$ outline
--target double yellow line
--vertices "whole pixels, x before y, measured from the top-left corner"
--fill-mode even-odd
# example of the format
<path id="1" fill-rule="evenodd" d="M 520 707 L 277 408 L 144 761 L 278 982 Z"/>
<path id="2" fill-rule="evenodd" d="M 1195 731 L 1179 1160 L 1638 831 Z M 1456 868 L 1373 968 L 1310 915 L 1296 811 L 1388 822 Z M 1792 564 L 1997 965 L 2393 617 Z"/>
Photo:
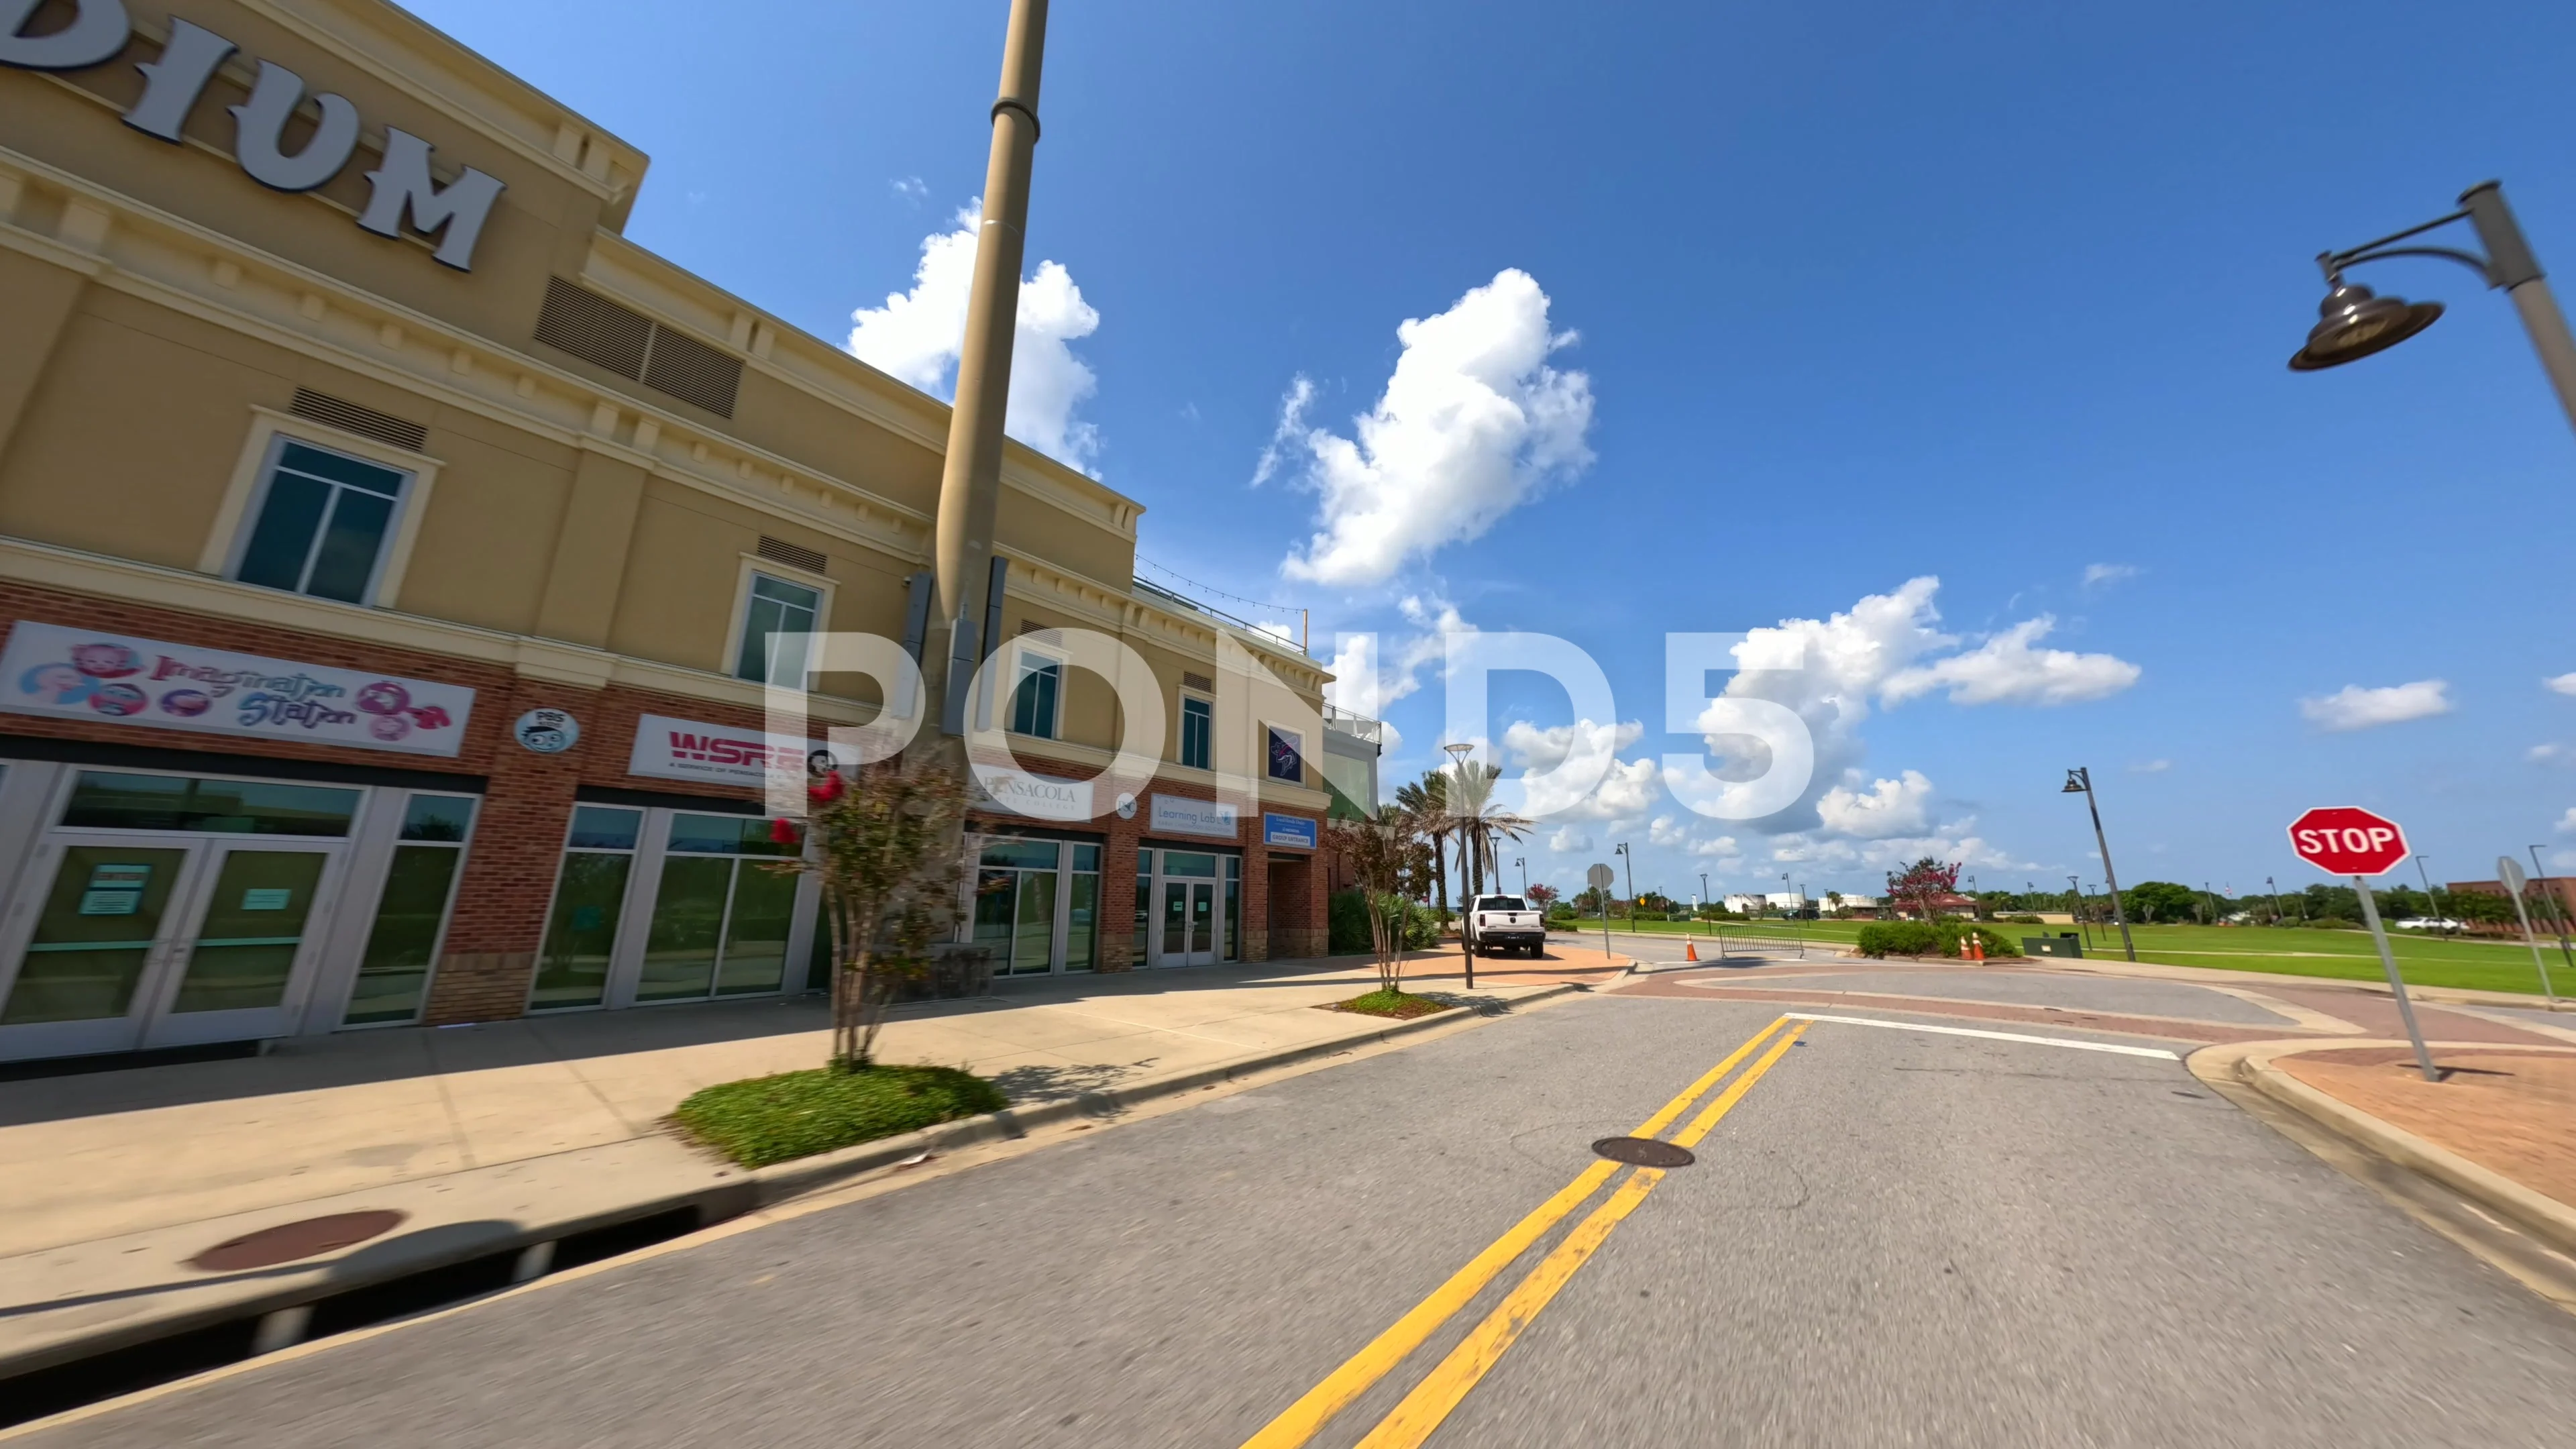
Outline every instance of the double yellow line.
<path id="1" fill-rule="evenodd" d="M 1598 1160 L 1487 1247 L 1376 1338 L 1244 1443 L 1243 1449 L 1298 1449 L 1306 1444 L 1333 1416 L 1385 1377 L 1541 1237 L 1584 1203 L 1619 1171 L 1619 1163 Z M 1640 1167 L 1557 1244 L 1464 1339 L 1361 1441 L 1360 1449 L 1409 1449 L 1422 1444 L 1614 1230 L 1664 1178 L 1663 1170 Z M 1783 1017 L 1767 1025 L 1649 1117 L 1632 1135 L 1651 1138 L 1668 1128 L 1708 1091 L 1770 1042 L 1758 1061 L 1724 1089 L 1670 1141 L 1685 1148 L 1696 1147 L 1810 1026 Z"/>

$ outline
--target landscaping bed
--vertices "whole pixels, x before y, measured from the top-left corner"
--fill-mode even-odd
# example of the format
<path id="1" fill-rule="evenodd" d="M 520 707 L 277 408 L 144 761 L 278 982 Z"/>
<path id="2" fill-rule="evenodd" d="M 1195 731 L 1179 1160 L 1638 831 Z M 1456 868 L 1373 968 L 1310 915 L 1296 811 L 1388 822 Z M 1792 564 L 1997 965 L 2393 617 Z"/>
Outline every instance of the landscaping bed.
<path id="1" fill-rule="evenodd" d="M 690 1136 L 742 1166 L 756 1168 L 1000 1110 L 1009 1102 L 991 1082 L 954 1068 L 929 1066 L 879 1066 L 851 1074 L 814 1069 L 720 1084 L 692 1094 L 673 1112 L 673 1120 Z"/>
<path id="2" fill-rule="evenodd" d="M 1453 1009 L 1453 1004 L 1401 991 L 1376 990 L 1347 1000 L 1328 1004 L 1324 1009 L 1408 1020 Z"/>

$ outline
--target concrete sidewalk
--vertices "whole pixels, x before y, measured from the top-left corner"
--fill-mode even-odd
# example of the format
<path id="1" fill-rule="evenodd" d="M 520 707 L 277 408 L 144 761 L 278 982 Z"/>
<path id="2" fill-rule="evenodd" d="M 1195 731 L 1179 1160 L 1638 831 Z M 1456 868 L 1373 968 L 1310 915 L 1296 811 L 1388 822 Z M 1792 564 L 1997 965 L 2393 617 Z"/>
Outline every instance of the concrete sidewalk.
<path id="1" fill-rule="evenodd" d="M 921 1150 L 908 1140 L 745 1173 L 667 1132 L 662 1119 L 691 1092 L 722 1081 L 823 1065 L 829 1037 L 826 1005 L 811 999 L 654 1008 L 443 1029 L 358 1033 L 288 1043 L 262 1057 L 0 1083 L 0 1378 L 109 1347 L 259 1314 L 432 1268 L 521 1253 L 520 1275 L 543 1270 L 552 1243 L 648 1215 L 685 1212 L 710 1222 Z M 1319 1008 L 1376 987 L 1374 964 L 1364 957 L 998 983 L 988 997 L 899 1008 L 878 1043 L 885 1060 L 961 1065 L 1004 1086 L 1012 1111 L 915 1135 L 944 1150 L 1076 1110 L 1099 1113 L 1249 1070 L 1473 1020 L 1461 1011 L 1403 1023 Z M 1405 986 L 1489 1014 L 1625 972 L 1627 959 L 1563 948 L 1502 975 L 1484 971 L 1466 992 L 1456 955 L 1410 957 Z M 220 1243 L 333 1214 L 394 1214 L 402 1231 L 240 1272 L 200 1269 L 189 1260 Z"/>

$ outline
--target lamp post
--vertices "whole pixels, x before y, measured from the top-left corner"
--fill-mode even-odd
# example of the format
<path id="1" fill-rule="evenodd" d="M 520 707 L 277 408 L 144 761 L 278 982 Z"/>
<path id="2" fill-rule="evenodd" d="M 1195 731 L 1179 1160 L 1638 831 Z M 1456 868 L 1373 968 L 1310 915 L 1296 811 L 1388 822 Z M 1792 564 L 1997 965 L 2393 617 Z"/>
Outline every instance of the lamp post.
<path id="1" fill-rule="evenodd" d="M 2321 319 L 2289 364 L 2294 371 L 2313 371 L 2341 365 L 2392 347 L 2430 326 L 2444 311 L 2441 303 L 2407 303 L 2396 297 L 2377 297 L 2369 288 L 2345 282 L 2343 272 L 2350 266 L 2396 256 L 2437 257 L 2472 267 L 2491 288 L 2507 290 L 2572 426 L 2576 424 L 2576 343 L 2497 181 L 2471 187 L 2458 198 L 2461 210 L 2348 250 L 2323 252 L 2317 259 L 2330 291 L 2319 307 Z M 2394 245 L 2463 220 L 2470 222 L 2486 252 L 2483 256 L 2446 247 Z"/>
<path id="2" fill-rule="evenodd" d="M 1473 749 L 1472 742 L 1454 742 L 1441 747 L 1453 759 L 1458 786 L 1450 801 L 1452 816 L 1460 821 L 1461 863 L 1461 879 L 1464 910 L 1459 921 L 1465 989 L 1473 990 L 1474 956 L 1469 929 L 1474 913 L 1474 893 L 1468 855 L 1477 848 L 1465 826 L 1464 810 L 1467 760 Z"/>
<path id="3" fill-rule="evenodd" d="M 1040 134 L 1037 113 L 1048 0 L 1012 0 L 998 96 L 990 108 L 991 141 L 983 207 L 935 519 L 933 625 L 947 636 L 941 649 L 925 647 L 920 662 L 940 709 L 940 729 L 919 736 L 914 751 L 945 751 L 961 776 L 965 769 L 962 744 L 949 745 L 966 732 L 964 704 L 972 675 L 995 643 L 978 628 L 996 600 L 991 570 L 1004 447 L 1004 425 L 1013 354 L 1034 152 Z"/>
<path id="4" fill-rule="evenodd" d="M 2428 902 L 2436 918 L 2443 921 L 2442 932 L 2446 936 L 2452 934 L 2453 930 L 2430 881 L 2426 857 L 2419 854 L 2414 857 L 2419 869 L 2419 875 L 2423 881 Z"/>
<path id="5" fill-rule="evenodd" d="M 1621 858 L 1630 905 L 1630 919 L 1633 932 L 1634 924 L 1634 908 L 1636 897 L 1633 885 L 1633 858 L 1628 843 L 1622 841 L 1614 849 L 1614 854 Z"/>
<path id="6" fill-rule="evenodd" d="M 1515 865 L 1519 870 L 1523 888 L 1522 894 L 1526 897 L 1528 887 L 1525 857 L 1515 858 Z"/>
<path id="7" fill-rule="evenodd" d="M 2135 962 L 2137 958 L 2117 883 L 2088 768 L 2078 767 L 2069 770 L 2061 793 L 2080 793 L 2086 796 L 2105 872 L 2113 919 L 2119 927 L 2127 960 Z"/>
<path id="8" fill-rule="evenodd" d="M 2538 845 L 2528 846 L 2534 865 L 2533 880 L 2541 885 L 2544 894 L 2549 901 L 2551 918 L 2564 957 L 2568 960 L 2571 969 L 2576 969 L 2576 948 L 2571 947 L 2567 926 L 2567 914 L 2563 898 L 2549 883 L 2549 879 L 2541 866 Z"/>
<path id="9" fill-rule="evenodd" d="M 2280 925 L 2279 896 L 2276 883 L 2272 877 L 2266 876 L 2267 889 L 2274 912 L 2274 926 Z"/>
<path id="10" fill-rule="evenodd" d="M 2072 913 L 2083 934 L 2086 950 L 2093 949 L 2088 917 L 2079 877 L 2070 874 L 2069 879 L 2073 905 Z"/>
<path id="11" fill-rule="evenodd" d="M 1700 906 L 1694 911 L 1694 915 L 1712 901 L 1707 873 L 1701 871 L 1698 875 L 1702 883 L 1702 890 L 1700 898 Z M 1712 922 L 1712 934 L 1714 934 L 1714 922 Z"/>

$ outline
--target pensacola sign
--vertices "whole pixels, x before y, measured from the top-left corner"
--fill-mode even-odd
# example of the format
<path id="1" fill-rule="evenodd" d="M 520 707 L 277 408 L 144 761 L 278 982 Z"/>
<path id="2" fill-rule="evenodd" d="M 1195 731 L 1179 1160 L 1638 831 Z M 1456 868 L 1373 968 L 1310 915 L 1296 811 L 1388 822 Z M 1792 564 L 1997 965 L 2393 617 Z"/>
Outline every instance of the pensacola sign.
<path id="1" fill-rule="evenodd" d="M 345 170 L 360 145 L 362 122 L 354 103 L 328 91 L 308 97 L 315 123 L 305 127 L 296 151 L 286 150 L 289 121 L 308 105 L 303 77 L 274 61 L 245 59 L 257 72 L 244 103 L 227 107 L 233 119 L 232 154 L 242 170 L 261 185 L 283 192 L 313 192 Z M 470 270 L 474 245 L 505 183 L 468 166 L 443 188 L 432 179 L 430 143 L 387 125 L 378 168 L 365 173 L 373 190 L 356 224 L 383 237 L 401 239 L 406 213 L 412 229 L 425 235 L 446 228 L 433 260 L 458 270 Z M 72 0 L 70 23 L 38 33 L 28 31 L 44 0 L 0 0 L 0 66 L 50 72 L 86 71 L 123 55 L 135 32 L 123 0 Z M 146 80 L 141 95 L 121 118 L 134 130 L 174 145 L 185 144 L 184 125 L 219 71 L 238 51 L 234 42 L 175 15 L 155 59 L 136 65 Z"/>
<path id="2" fill-rule="evenodd" d="M 1030 818 L 1066 821 L 1089 821 L 1095 818 L 1093 781 L 1069 780 L 1007 769 L 991 769 L 978 766 L 973 773 L 977 803 Z"/>
<path id="3" fill-rule="evenodd" d="M 0 710 L 91 723 L 186 730 L 452 757 L 459 754 L 475 691 L 470 688 L 288 661 L 24 620 L 16 622 L 0 655 Z"/>
<path id="4" fill-rule="evenodd" d="M 1317 846 L 1318 833 L 1316 821 L 1308 818 L 1265 811 L 1263 818 L 1263 839 L 1265 846 L 1314 850 Z"/>
<path id="5" fill-rule="evenodd" d="M 821 741 L 739 727 L 647 714 L 640 718 L 630 758 L 629 774 L 756 789 L 765 788 L 769 768 L 815 775 L 835 766 L 856 767 L 857 753 Z"/>

